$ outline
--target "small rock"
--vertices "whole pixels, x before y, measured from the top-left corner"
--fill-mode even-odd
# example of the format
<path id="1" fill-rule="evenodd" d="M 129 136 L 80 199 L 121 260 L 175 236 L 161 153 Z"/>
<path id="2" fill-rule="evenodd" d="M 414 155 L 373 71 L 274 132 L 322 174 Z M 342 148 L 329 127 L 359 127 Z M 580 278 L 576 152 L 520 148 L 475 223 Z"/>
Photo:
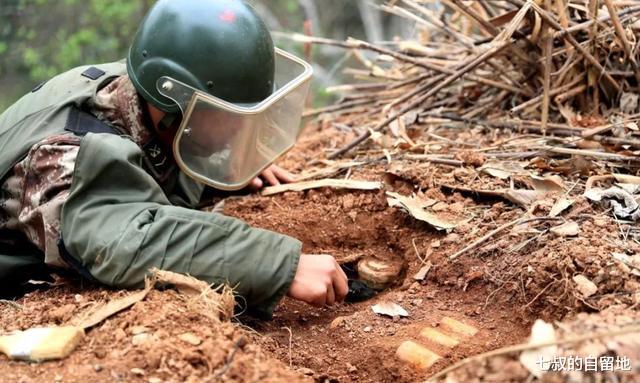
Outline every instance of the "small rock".
<path id="1" fill-rule="evenodd" d="M 353 365 L 349 363 L 347 363 L 347 368 L 349 373 L 354 373 L 358 371 L 356 367 Z"/>
<path id="2" fill-rule="evenodd" d="M 163 382 L 162 379 L 161 379 L 157 377 L 149 377 L 148 379 L 148 383 L 161 383 Z"/>
<path id="3" fill-rule="evenodd" d="M 126 332 L 123 329 L 119 328 L 114 331 L 114 334 L 113 334 L 116 341 L 119 341 L 123 339 L 127 336 Z"/>
<path id="4" fill-rule="evenodd" d="M 606 227 L 608 223 L 606 219 L 602 217 L 595 217 L 593 221 L 594 225 L 598 227 Z"/>
<path id="5" fill-rule="evenodd" d="M 452 213 L 457 213 L 459 214 L 464 212 L 464 204 L 461 202 L 455 202 L 457 203 L 450 204 L 449 207 L 449 211 L 454 212 Z"/>
<path id="6" fill-rule="evenodd" d="M 597 292 L 598 288 L 591 280 L 582 275 L 578 274 L 573 277 L 573 281 L 577 284 L 577 288 L 580 292 L 585 298 L 593 295 Z"/>
<path id="7" fill-rule="evenodd" d="M 93 367 L 94 371 L 99 372 L 103 370 L 103 366 L 99 364 L 94 364 Z"/>
<path id="8" fill-rule="evenodd" d="M 73 304 L 67 304 L 62 306 L 51 311 L 50 311 L 49 315 L 52 320 L 59 321 L 63 321 L 71 317 L 71 315 L 75 309 L 77 307 Z"/>
<path id="9" fill-rule="evenodd" d="M 54 378 L 54 381 L 57 382 L 62 382 L 63 378 L 62 375 L 56 374 Z"/>
<path id="10" fill-rule="evenodd" d="M 102 359 L 107 356 L 105 355 L 107 354 L 105 349 L 101 348 L 98 348 L 93 350 L 94 355 L 99 359 Z"/>
<path id="11" fill-rule="evenodd" d="M 460 237 L 459 235 L 455 233 L 452 233 L 448 235 L 443 239 L 443 243 L 447 244 L 458 243 L 460 242 Z"/>
<path id="12" fill-rule="evenodd" d="M 179 339 L 194 346 L 199 346 L 202 342 L 202 341 L 199 337 L 192 333 L 191 332 L 187 332 L 182 334 L 178 336 Z"/>
<path id="13" fill-rule="evenodd" d="M 410 314 L 403 308 L 397 304 L 392 302 L 384 301 L 371 307 L 374 313 L 381 315 L 386 315 L 392 317 L 406 317 Z"/>
<path id="14" fill-rule="evenodd" d="M 338 316 L 331 322 L 329 327 L 332 329 L 335 329 L 343 325 L 347 318 L 348 317 L 342 316 Z"/>
<path id="15" fill-rule="evenodd" d="M 439 240 L 435 240 L 431 242 L 431 247 L 434 248 L 438 248 L 442 245 L 441 244 Z"/>
<path id="16" fill-rule="evenodd" d="M 371 332 L 372 328 L 369 326 L 367 326 L 362 330 L 367 333 Z"/>
<path id="17" fill-rule="evenodd" d="M 568 221 L 562 224 L 551 228 L 550 231 L 553 234 L 559 237 L 576 236 L 580 233 L 580 227 L 576 222 L 572 221 Z"/>
<path id="18" fill-rule="evenodd" d="M 81 303 L 84 299 L 84 297 L 80 294 L 76 294 L 74 295 L 74 299 L 77 303 Z"/>
<path id="19" fill-rule="evenodd" d="M 147 333 L 142 333 L 140 334 L 134 335 L 132 338 L 132 344 L 136 346 L 142 345 L 149 344 L 155 341 L 155 337 L 154 336 Z"/>

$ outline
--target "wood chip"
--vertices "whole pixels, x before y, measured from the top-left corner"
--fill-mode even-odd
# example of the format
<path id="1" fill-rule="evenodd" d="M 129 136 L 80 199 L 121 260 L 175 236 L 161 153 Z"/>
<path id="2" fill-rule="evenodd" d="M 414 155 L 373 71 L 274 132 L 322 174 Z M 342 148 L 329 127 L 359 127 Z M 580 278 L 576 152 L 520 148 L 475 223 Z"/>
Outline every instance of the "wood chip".
<path id="1" fill-rule="evenodd" d="M 433 264 L 429 261 L 427 261 L 427 263 L 421 267 L 421 268 L 413 277 L 414 280 L 418 281 L 422 281 L 425 279 L 429 272 Z"/>
<path id="2" fill-rule="evenodd" d="M 267 187 L 260 193 L 264 196 L 268 196 L 290 191 L 301 191 L 326 187 L 337 189 L 368 190 L 376 190 L 382 188 L 382 183 L 378 182 L 340 179 L 321 179 L 323 180 L 298 182 Z"/>

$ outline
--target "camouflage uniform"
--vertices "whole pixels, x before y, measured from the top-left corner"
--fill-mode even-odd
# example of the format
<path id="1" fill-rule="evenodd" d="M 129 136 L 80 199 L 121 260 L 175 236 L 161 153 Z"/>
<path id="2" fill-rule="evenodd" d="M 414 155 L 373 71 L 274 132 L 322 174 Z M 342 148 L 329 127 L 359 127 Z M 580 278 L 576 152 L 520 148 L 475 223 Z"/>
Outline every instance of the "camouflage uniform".
<path id="1" fill-rule="evenodd" d="M 243 297 L 252 312 L 268 318 L 277 303 L 288 290 L 296 272 L 302 246 L 296 239 L 268 231 L 250 227 L 238 219 L 194 210 L 202 195 L 203 187 L 179 171 L 170 155 L 161 150 L 158 139 L 142 107 L 142 102 L 129 79 L 124 74 L 124 62 L 102 64 L 98 67 L 79 67 L 57 76 L 21 99 L 0 115 L 0 177 L 3 181 L 0 198 L 0 294 L 3 284 L 13 283 L 14 270 L 29 272 L 43 264 L 71 269 L 87 277 L 111 286 L 129 288 L 142 286 L 150 268 L 154 267 L 192 275 L 213 284 L 228 283 Z M 22 236 L 39 250 L 37 255 L 12 244 Z M 82 126 L 96 124 L 108 131 L 82 130 Z"/>
<path id="2" fill-rule="evenodd" d="M 48 265 L 64 268 L 68 267 L 61 258 L 58 248 L 58 241 L 60 237 L 60 213 L 71 186 L 73 171 L 80 144 L 81 138 L 72 134 L 63 134 L 50 137 L 32 147 L 26 157 L 13 167 L 13 172 L 1 186 L 0 203 L 0 230 L 22 231 L 31 243 L 43 252 Z M 91 113 L 133 140 L 138 146 L 143 147 L 149 142 L 152 133 L 143 125 L 143 115 L 138 94 L 126 75 L 118 78 L 97 93 L 93 103 L 89 106 Z"/>

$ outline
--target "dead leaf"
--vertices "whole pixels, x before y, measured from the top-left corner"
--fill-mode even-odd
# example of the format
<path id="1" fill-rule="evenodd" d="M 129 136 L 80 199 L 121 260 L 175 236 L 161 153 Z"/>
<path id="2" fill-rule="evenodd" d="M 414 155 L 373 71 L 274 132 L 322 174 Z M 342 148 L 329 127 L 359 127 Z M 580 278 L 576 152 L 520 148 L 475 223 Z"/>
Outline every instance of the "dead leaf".
<path id="1" fill-rule="evenodd" d="M 409 313 L 403 308 L 397 304 L 392 302 L 385 301 L 377 304 L 371 307 L 374 313 L 381 315 L 386 315 L 392 317 L 408 317 Z"/>
<path id="2" fill-rule="evenodd" d="M 552 207 L 549 213 L 549 217 L 556 217 L 559 215 L 568 208 L 575 202 L 575 200 L 562 197 L 558 199 Z"/>
<path id="3" fill-rule="evenodd" d="M 428 223 L 435 228 L 439 230 L 448 230 L 456 227 L 456 224 L 440 218 L 434 214 L 426 211 L 425 206 L 417 197 L 408 197 L 392 192 L 387 192 L 387 201 L 390 207 L 400 207 L 404 209 L 412 216 L 417 219 Z"/>
<path id="4" fill-rule="evenodd" d="M 578 235 L 580 231 L 580 227 L 576 222 L 572 221 L 568 221 L 562 224 L 551 228 L 550 231 L 553 234 L 560 237 L 574 236 Z"/>
<path id="5" fill-rule="evenodd" d="M 444 185 L 443 186 L 455 191 L 467 192 L 490 197 L 498 197 L 503 198 L 523 207 L 528 208 L 533 202 L 542 197 L 545 194 L 535 190 L 517 189 L 480 190 L 464 187 Z"/>
<path id="6" fill-rule="evenodd" d="M 260 193 L 264 196 L 268 196 L 289 191 L 301 191 L 318 188 L 327 187 L 338 189 L 370 190 L 382 189 L 382 184 L 379 182 L 366 181 L 342 179 L 321 179 L 323 180 L 298 182 L 267 187 Z"/>
<path id="7" fill-rule="evenodd" d="M 507 179 L 514 175 L 522 174 L 526 174 L 527 172 L 522 162 L 512 161 L 504 161 L 500 162 L 496 161 L 487 161 L 483 166 L 479 168 L 479 170 L 494 177 L 501 179 Z"/>
<path id="8" fill-rule="evenodd" d="M 532 184 L 535 190 L 539 192 L 545 193 L 554 192 L 562 192 L 565 190 L 564 183 L 561 177 L 557 175 L 543 177 L 533 176 L 532 174 L 531 178 Z"/>
<path id="9" fill-rule="evenodd" d="M 540 198 L 542 194 L 539 192 L 534 190 L 518 189 L 506 189 L 501 191 L 501 195 L 505 198 L 512 202 L 522 206 L 527 207 Z"/>
<path id="10" fill-rule="evenodd" d="M 115 314 L 128 308 L 138 302 L 142 301 L 147 295 L 153 286 L 150 282 L 147 287 L 143 290 L 133 293 L 121 298 L 113 300 L 103 305 L 94 308 L 88 312 L 78 317 L 71 321 L 71 324 L 86 330 L 100 323 Z"/>
<path id="11" fill-rule="evenodd" d="M 521 364 L 532 374 L 539 379 L 547 372 L 540 363 L 541 358 L 546 361 L 553 360 L 557 352 L 557 345 L 551 345 L 546 347 L 527 350 L 522 352 L 519 359 Z M 532 327 L 528 344 L 536 344 L 547 343 L 556 341 L 556 336 L 554 328 L 552 324 L 547 323 L 541 319 L 537 319 Z"/>
<path id="12" fill-rule="evenodd" d="M 584 298 L 590 297 L 596 293 L 598 289 L 596 285 L 590 280 L 581 274 L 577 274 L 572 278 L 576 285 L 578 290 Z"/>

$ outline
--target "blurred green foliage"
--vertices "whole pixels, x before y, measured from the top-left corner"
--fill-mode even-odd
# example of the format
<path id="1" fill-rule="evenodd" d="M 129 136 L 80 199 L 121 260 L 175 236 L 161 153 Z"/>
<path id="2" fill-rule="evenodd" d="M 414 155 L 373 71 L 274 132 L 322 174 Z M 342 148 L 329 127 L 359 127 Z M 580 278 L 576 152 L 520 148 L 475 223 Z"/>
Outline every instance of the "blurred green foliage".
<path id="1" fill-rule="evenodd" d="M 124 57 L 130 39 L 136 31 L 137 24 L 154 1 L 144 0 L 2 0 L 0 4 L 0 90 L 0 109 L 3 109 L 36 84 L 72 67 L 88 63 L 98 63 Z"/>
<path id="2" fill-rule="evenodd" d="M 79 65 L 113 61 L 124 57 L 138 24 L 155 0 L 0 0 L 0 112 L 37 84 L 59 73 Z M 252 3 L 271 29 L 283 32 L 303 32 L 304 20 L 313 20 L 313 34 L 341 39 L 351 36 L 364 38 L 362 25 L 356 0 L 246 0 Z M 316 79 L 317 84 L 327 84 L 327 71 L 323 67 L 330 68 L 336 59 L 335 52 L 328 54 L 315 46 L 313 60 L 316 64 L 318 77 L 324 75 L 321 80 Z M 275 44 L 302 55 L 302 45 L 278 37 Z M 316 87 L 314 98 L 315 104 L 327 102 L 328 98 Z"/>

